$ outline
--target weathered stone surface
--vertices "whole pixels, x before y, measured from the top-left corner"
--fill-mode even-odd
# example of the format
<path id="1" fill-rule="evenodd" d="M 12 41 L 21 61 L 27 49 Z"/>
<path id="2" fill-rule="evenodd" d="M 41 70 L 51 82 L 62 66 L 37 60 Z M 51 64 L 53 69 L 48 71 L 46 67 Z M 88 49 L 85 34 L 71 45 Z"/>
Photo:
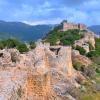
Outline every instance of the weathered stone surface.
<path id="1" fill-rule="evenodd" d="M 4 54 L 1 54 L 0 59 L 0 60 L 2 64 L 0 66 L 0 100 L 56 100 L 74 100 L 74 99 L 70 94 L 71 89 L 72 89 L 79 86 L 79 85 L 76 81 L 77 73 L 73 68 L 72 64 L 71 51 L 71 47 L 58 46 L 50 47 L 49 45 L 45 44 L 39 43 L 35 49 L 28 52 L 24 54 L 20 54 L 18 51 L 14 50 L 8 50 L 0 51 Z M 15 62 L 12 61 L 11 57 L 13 52 L 13 58 Z M 5 69 L 2 68 L 5 63 L 7 67 L 3 68 Z M 12 67 L 13 63 L 15 67 Z"/>
<path id="2" fill-rule="evenodd" d="M 62 27 L 61 31 L 66 31 L 70 29 L 74 29 L 87 30 L 87 29 L 86 25 L 82 24 L 76 24 L 65 21 L 62 22 Z"/>
<path id="3" fill-rule="evenodd" d="M 76 40 L 74 45 L 76 48 L 77 45 L 84 48 L 86 51 L 87 52 L 89 52 L 90 51 L 89 46 L 89 42 L 95 49 L 95 37 L 94 33 L 90 32 L 86 32 L 83 34 L 84 36 L 82 39 L 78 40 Z"/>
<path id="4" fill-rule="evenodd" d="M 87 57 L 79 54 L 77 50 L 73 50 L 72 53 L 72 57 L 73 63 L 76 62 L 80 63 L 85 66 L 88 66 L 92 64 L 92 61 Z"/>

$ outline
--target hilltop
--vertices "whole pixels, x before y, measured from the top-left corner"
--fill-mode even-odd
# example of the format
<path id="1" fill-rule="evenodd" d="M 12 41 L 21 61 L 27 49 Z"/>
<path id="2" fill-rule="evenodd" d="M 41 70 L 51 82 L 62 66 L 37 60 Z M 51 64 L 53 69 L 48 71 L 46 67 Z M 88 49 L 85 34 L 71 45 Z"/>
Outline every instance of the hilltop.
<path id="1" fill-rule="evenodd" d="M 0 82 L 1 82 L 0 87 L 0 99 L 11 99 L 26 100 L 78 100 L 88 100 L 88 98 L 90 98 L 94 100 L 99 100 L 100 96 L 100 61 L 99 63 L 100 57 L 100 38 L 97 38 L 93 32 L 87 29 L 86 25 L 80 24 L 69 23 L 65 21 L 64 21 L 48 33 L 44 39 L 40 41 L 34 42 L 33 41 L 29 44 L 26 44 L 14 39 L 12 39 L 4 40 L 0 41 L 0 77 L 1 75 Z"/>

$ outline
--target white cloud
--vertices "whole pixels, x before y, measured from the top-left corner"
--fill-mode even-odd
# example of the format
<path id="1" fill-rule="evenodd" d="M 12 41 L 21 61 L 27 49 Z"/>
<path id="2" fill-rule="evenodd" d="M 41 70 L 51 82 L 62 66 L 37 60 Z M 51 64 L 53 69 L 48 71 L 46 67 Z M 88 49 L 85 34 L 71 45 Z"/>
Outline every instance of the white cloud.
<path id="1" fill-rule="evenodd" d="M 100 0 L 76 0 L 78 1 L 74 0 L 22 0 L 24 1 L 18 0 L 0 0 L 0 19 L 6 20 L 17 21 L 24 21 L 24 19 L 26 23 L 33 24 L 53 24 L 58 23 L 62 20 L 66 18 L 67 19 L 72 22 L 80 22 L 84 23 L 88 25 L 93 24 L 100 24 L 100 8 L 99 3 L 100 5 Z"/>
<path id="2" fill-rule="evenodd" d="M 30 21 L 22 21 L 25 23 L 31 25 L 35 25 L 48 24 L 58 24 L 63 20 L 61 18 L 58 18 L 54 19 L 46 20 L 42 20 Z"/>

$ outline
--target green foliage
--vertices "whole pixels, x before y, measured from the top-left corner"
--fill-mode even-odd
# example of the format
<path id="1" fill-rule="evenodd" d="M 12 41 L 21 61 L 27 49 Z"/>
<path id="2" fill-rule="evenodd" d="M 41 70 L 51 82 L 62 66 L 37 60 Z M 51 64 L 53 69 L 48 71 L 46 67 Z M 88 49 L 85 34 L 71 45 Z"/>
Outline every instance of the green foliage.
<path id="1" fill-rule="evenodd" d="M 48 42 L 52 45 L 56 45 L 56 42 L 59 41 L 60 41 L 62 45 L 72 45 L 76 39 L 77 40 L 80 39 L 82 35 L 80 33 L 79 35 L 79 30 L 77 29 L 69 30 L 65 32 L 61 32 L 57 30 L 60 29 L 58 27 L 56 28 L 52 31 L 46 36 L 46 42 Z"/>
<path id="2" fill-rule="evenodd" d="M 60 37 L 62 38 L 60 39 L 62 44 L 65 45 L 72 45 L 75 41 L 76 40 L 80 39 L 81 37 L 80 33 L 79 35 L 79 30 L 73 29 L 75 30 L 69 30 L 65 32 L 61 33 Z"/>
<path id="3" fill-rule="evenodd" d="M 55 34 L 51 34 L 47 37 L 46 42 L 49 42 L 51 46 L 52 45 L 56 45 L 57 40 L 57 36 Z"/>
<path id="4" fill-rule="evenodd" d="M 92 60 L 94 63 L 93 65 L 96 72 L 99 73 L 100 73 L 100 56 L 96 57 L 93 57 Z"/>
<path id="5" fill-rule="evenodd" d="M 83 65 L 79 62 L 75 62 L 73 65 L 73 66 L 76 70 L 80 71 L 86 76 L 90 77 L 91 78 L 95 76 L 95 72 L 96 68 L 93 67 L 95 66 L 90 65 L 92 66 L 87 66 L 87 67 Z"/>
<path id="6" fill-rule="evenodd" d="M 96 38 L 95 43 L 96 41 L 96 46 L 95 50 L 91 51 L 88 53 L 87 52 L 87 57 L 90 57 L 91 58 L 100 56 L 100 38 Z"/>
<path id="7" fill-rule="evenodd" d="M 74 68 L 79 71 L 83 71 L 83 69 L 84 65 L 83 65 L 79 62 L 75 62 L 73 65 Z"/>
<path id="8" fill-rule="evenodd" d="M 81 55 L 85 55 L 86 54 L 86 50 L 82 47 L 78 46 L 76 46 L 76 50 L 78 50 L 79 51 Z"/>
<path id="9" fill-rule="evenodd" d="M 27 48 L 26 44 L 21 44 L 17 46 L 17 51 L 18 49 L 20 53 L 28 52 L 29 49 Z"/>
<path id="10" fill-rule="evenodd" d="M 96 38 L 96 51 L 98 52 L 98 56 L 100 56 L 100 38 Z"/>
<path id="11" fill-rule="evenodd" d="M 6 39 L 6 44 L 7 48 L 13 48 L 17 46 L 18 44 L 19 46 L 19 41 L 18 41 L 14 39 L 8 39 L 7 41 Z"/>
<path id="12" fill-rule="evenodd" d="M 13 48 L 20 44 L 20 42 L 18 40 L 14 39 L 6 39 L 8 40 L 4 40 L 0 41 L 0 48 L 3 49 L 6 47 L 9 48 Z"/>
<path id="13" fill-rule="evenodd" d="M 26 45 L 26 44 L 23 43 L 15 39 L 8 39 L 6 40 L 1 40 L 0 43 L 0 49 L 9 48 L 7 49 L 12 48 L 16 48 L 16 49 L 20 51 L 18 52 L 24 53 L 22 52 L 27 52 L 29 50 Z M 30 48 L 33 49 L 36 47 L 35 42 L 31 42 L 30 44 Z"/>
<path id="14" fill-rule="evenodd" d="M 87 44 L 89 44 L 89 48 L 90 52 L 92 50 L 94 50 L 94 48 L 90 42 Z"/>
<path id="15" fill-rule="evenodd" d="M 98 56 L 98 52 L 96 51 L 91 51 L 87 53 L 86 56 L 90 58 Z"/>
<path id="16" fill-rule="evenodd" d="M 31 42 L 30 43 L 30 48 L 33 49 L 37 46 L 36 45 L 34 41 L 33 41 Z"/>
<path id="17" fill-rule="evenodd" d="M 4 45 L 0 40 L 0 49 L 4 49 Z"/>
<path id="18" fill-rule="evenodd" d="M 100 67 L 97 67 L 96 72 L 99 73 L 100 73 Z"/>

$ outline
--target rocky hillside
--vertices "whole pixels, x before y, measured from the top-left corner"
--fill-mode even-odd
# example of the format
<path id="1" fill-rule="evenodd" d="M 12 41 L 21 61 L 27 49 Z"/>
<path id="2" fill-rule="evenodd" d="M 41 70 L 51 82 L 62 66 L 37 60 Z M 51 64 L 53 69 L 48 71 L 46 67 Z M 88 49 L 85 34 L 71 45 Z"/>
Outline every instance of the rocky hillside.
<path id="1" fill-rule="evenodd" d="M 17 98 L 15 99 L 22 100 L 55 100 L 55 98 L 59 99 L 60 100 L 72 99 L 74 100 L 74 99 L 70 94 L 70 90 L 80 86 L 76 81 L 79 76 L 80 75 L 80 78 L 83 78 L 79 73 L 73 69 L 72 64 L 71 51 L 71 47 L 66 47 L 60 46 L 50 47 L 50 46 L 46 44 L 38 43 L 36 48 L 24 54 L 20 54 L 16 49 L 9 49 L 1 50 L 0 53 L 0 82 L 1 80 L 0 87 L 2 87 L 0 90 L 0 99 L 6 100 L 11 99 L 11 100 Z"/>
<path id="2" fill-rule="evenodd" d="M 58 28 L 51 31 L 44 40 L 36 42 L 36 43 L 33 42 L 29 44 L 17 43 L 19 42 L 11 39 L 4 41 L 0 41 L 0 53 L 0 100 L 88 100 L 92 99 L 95 100 L 99 100 L 100 98 L 100 65 L 99 60 L 96 59 L 100 59 L 100 39 L 95 38 L 94 34 L 89 31 L 71 30 L 69 30 L 65 32 L 59 32 Z M 53 42 L 51 41 L 53 38 Z"/>

